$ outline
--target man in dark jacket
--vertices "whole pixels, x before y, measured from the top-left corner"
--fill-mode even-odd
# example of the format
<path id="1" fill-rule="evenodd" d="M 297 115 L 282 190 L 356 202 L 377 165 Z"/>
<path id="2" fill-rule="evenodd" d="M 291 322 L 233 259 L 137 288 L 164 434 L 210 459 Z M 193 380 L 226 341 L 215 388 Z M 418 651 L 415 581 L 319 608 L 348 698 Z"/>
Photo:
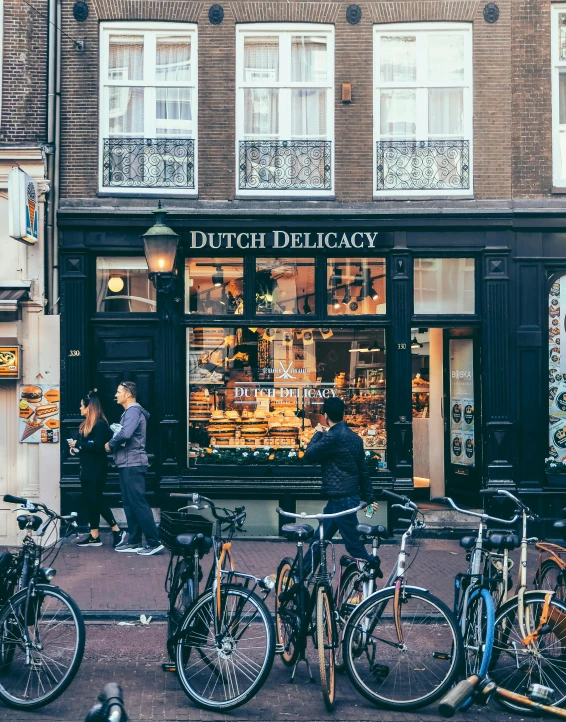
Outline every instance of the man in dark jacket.
<path id="1" fill-rule="evenodd" d="M 313 464 L 320 464 L 322 468 L 322 495 L 329 499 L 322 513 L 330 514 L 357 507 L 362 501 L 372 504 L 374 497 L 371 481 L 365 462 L 365 456 L 362 439 L 347 426 L 343 419 L 345 404 L 338 396 L 325 399 L 323 410 L 328 426 L 327 430 L 319 424 L 314 435 L 305 452 L 304 461 Z M 348 552 L 352 557 L 371 561 L 375 560 L 367 551 L 356 528 L 358 522 L 356 514 L 350 514 L 334 519 L 325 519 L 323 523 L 325 539 L 331 539 L 339 530 Z M 305 557 L 305 569 L 310 563 L 310 552 Z"/>
<path id="2" fill-rule="evenodd" d="M 148 465 L 148 458 L 145 450 L 147 421 L 149 414 L 137 401 L 137 388 L 134 382 L 126 381 L 119 384 L 115 399 L 125 409 L 120 420 L 121 427 L 106 446 L 106 450 L 113 453 L 115 463 L 118 468 L 120 485 L 124 510 L 128 524 L 128 543 L 124 542 L 115 547 L 117 552 L 133 552 L 143 555 L 152 555 L 163 550 L 151 509 L 145 497 L 145 482 Z M 146 545 L 142 547 L 142 532 L 145 537 Z"/>

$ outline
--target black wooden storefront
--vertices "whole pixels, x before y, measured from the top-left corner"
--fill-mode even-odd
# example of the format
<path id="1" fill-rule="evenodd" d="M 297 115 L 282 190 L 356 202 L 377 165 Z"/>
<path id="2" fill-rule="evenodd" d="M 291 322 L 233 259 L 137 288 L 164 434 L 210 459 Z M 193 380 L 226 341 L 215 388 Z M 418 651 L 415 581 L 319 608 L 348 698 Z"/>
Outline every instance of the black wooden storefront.
<path id="1" fill-rule="evenodd" d="M 479 339 L 482 418 L 477 443 L 481 443 L 481 478 L 484 486 L 503 486 L 523 492 L 544 517 L 557 516 L 562 505 L 545 487 L 544 462 L 548 446 L 547 355 L 548 279 L 553 273 L 566 272 L 566 234 L 543 230 L 550 222 L 546 216 L 518 217 L 510 212 L 483 214 L 455 213 L 442 217 L 416 214 L 382 217 L 371 214 L 341 213 L 286 216 L 233 213 L 187 214 L 180 211 L 169 214 L 167 222 L 181 237 L 179 260 L 181 299 L 184 256 L 212 252 L 190 250 L 190 232 L 270 232 L 274 227 L 288 233 L 359 232 L 379 233 L 374 249 L 362 251 L 387 258 L 387 314 L 381 318 L 348 319 L 348 324 L 385 329 L 387 341 L 387 401 L 388 467 L 375 476 L 375 485 L 405 491 L 412 489 L 411 361 L 410 327 L 467 327 L 475 330 Z M 226 325 L 226 318 L 183 316 L 184 303 L 159 294 L 157 314 L 95 314 L 95 260 L 97 255 L 143 255 L 140 236 L 154 221 L 149 211 L 141 213 L 60 212 L 60 266 L 62 325 L 61 345 L 62 439 L 72 435 L 80 422 L 78 408 L 81 395 L 91 387 L 114 388 L 121 378 L 136 378 L 144 404 L 151 413 L 148 448 L 152 456 L 150 487 L 154 506 L 170 507 L 169 492 L 188 489 L 220 496 L 237 491 L 242 498 L 276 499 L 289 509 L 298 497 L 316 497 L 320 484 L 317 476 L 281 467 L 265 470 L 259 479 L 257 470 L 201 467 L 186 468 L 187 428 L 185 328 L 198 323 Z M 475 258 L 476 312 L 473 316 L 413 316 L 413 258 L 422 256 Z M 79 490 L 76 462 L 64 457 L 61 482 L 64 509 L 75 503 Z M 285 248 L 284 255 L 334 256 L 354 251 Z M 326 279 L 321 264 L 316 271 L 317 294 L 324 298 Z M 330 327 L 344 322 L 321 316 L 308 323 Z M 252 262 L 251 251 L 213 251 L 215 256 L 237 254 Z M 287 326 L 297 318 L 270 318 L 269 325 Z M 238 317 L 238 323 L 253 324 L 252 315 Z M 109 409 L 111 422 L 120 414 L 117 407 Z M 118 501 L 117 485 L 111 481 L 109 489 Z M 252 301 L 253 288 L 244 290 Z"/>

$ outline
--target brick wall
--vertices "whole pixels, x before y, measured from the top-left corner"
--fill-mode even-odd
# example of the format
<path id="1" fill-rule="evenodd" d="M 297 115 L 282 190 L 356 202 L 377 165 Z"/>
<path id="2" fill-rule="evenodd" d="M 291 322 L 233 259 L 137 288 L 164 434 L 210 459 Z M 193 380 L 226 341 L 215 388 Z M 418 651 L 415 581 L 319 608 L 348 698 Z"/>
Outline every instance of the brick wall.
<path id="1" fill-rule="evenodd" d="M 45 141 L 46 127 L 47 61 L 47 19 L 20 0 L 4 0 L 3 5 L 4 10 L 2 68 L 2 92 L 0 114 L 0 143 L 21 144 L 37 144 Z M 32 5 L 46 17 L 47 11 L 47 0 L 33 0 Z"/>
<path id="2" fill-rule="evenodd" d="M 533 163 L 533 153 L 540 160 L 542 140 L 550 155 L 550 130 L 539 127 L 550 107 L 550 88 L 544 48 L 549 0 L 498 0 L 500 19 L 492 25 L 483 20 L 484 0 L 404 0 L 362 3 L 362 20 L 357 26 L 346 23 L 347 2 L 222 2 L 226 14 L 221 25 L 211 25 L 207 13 L 212 1 L 207 3 L 179 0 L 91 0 L 89 20 L 77 24 L 72 15 L 72 3 L 64 3 L 64 31 L 87 42 L 85 53 L 76 53 L 68 43 L 64 49 L 62 145 L 63 160 L 62 197 L 95 197 L 98 185 L 98 23 L 102 20 L 133 19 L 199 22 L 199 199 L 232 200 L 235 189 L 235 23 L 277 21 L 334 23 L 336 40 L 335 149 L 336 194 L 337 201 L 368 201 L 372 200 L 373 152 L 372 30 L 374 23 L 412 21 L 473 21 L 474 47 L 474 190 L 477 199 L 510 198 L 513 186 L 518 195 L 548 192 L 550 168 L 544 163 Z M 342 82 L 353 83 L 353 101 L 350 106 L 340 103 Z M 522 70 L 527 57 L 530 63 Z"/>

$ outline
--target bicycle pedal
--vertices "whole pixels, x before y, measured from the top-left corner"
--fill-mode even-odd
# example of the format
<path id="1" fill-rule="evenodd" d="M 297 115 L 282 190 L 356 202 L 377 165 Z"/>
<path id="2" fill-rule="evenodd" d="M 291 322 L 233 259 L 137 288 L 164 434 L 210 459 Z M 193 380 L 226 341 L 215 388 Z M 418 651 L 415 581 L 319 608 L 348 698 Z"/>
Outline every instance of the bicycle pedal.
<path id="1" fill-rule="evenodd" d="M 162 670 L 165 672 L 176 672 L 176 666 L 175 664 L 167 663 L 162 663 Z"/>
<path id="2" fill-rule="evenodd" d="M 283 644 L 279 644 L 278 642 L 275 647 L 275 652 L 276 654 L 280 654 L 284 653 L 285 649 Z"/>

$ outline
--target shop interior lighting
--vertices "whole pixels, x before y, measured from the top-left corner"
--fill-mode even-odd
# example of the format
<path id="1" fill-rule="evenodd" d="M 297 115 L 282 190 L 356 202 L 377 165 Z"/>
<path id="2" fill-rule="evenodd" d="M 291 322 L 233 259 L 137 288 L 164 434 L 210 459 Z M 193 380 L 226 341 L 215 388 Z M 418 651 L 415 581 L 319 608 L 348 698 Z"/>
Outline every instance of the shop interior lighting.
<path id="1" fill-rule="evenodd" d="M 125 284 L 123 278 L 118 275 L 111 275 L 108 281 L 108 287 L 110 291 L 114 293 L 118 293 L 123 290 Z"/>
<path id="2" fill-rule="evenodd" d="M 216 271 L 212 276 L 212 282 L 215 287 L 222 287 L 224 280 L 224 274 L 221 266 L 217 266 Z"/>
<path id="3" fill-rule="evenodd" d="M 423 344 L 419 342 L 415 335 L 412 340 L 411 343 L 411 349 L 416 349 L 423 348 Z"/>

